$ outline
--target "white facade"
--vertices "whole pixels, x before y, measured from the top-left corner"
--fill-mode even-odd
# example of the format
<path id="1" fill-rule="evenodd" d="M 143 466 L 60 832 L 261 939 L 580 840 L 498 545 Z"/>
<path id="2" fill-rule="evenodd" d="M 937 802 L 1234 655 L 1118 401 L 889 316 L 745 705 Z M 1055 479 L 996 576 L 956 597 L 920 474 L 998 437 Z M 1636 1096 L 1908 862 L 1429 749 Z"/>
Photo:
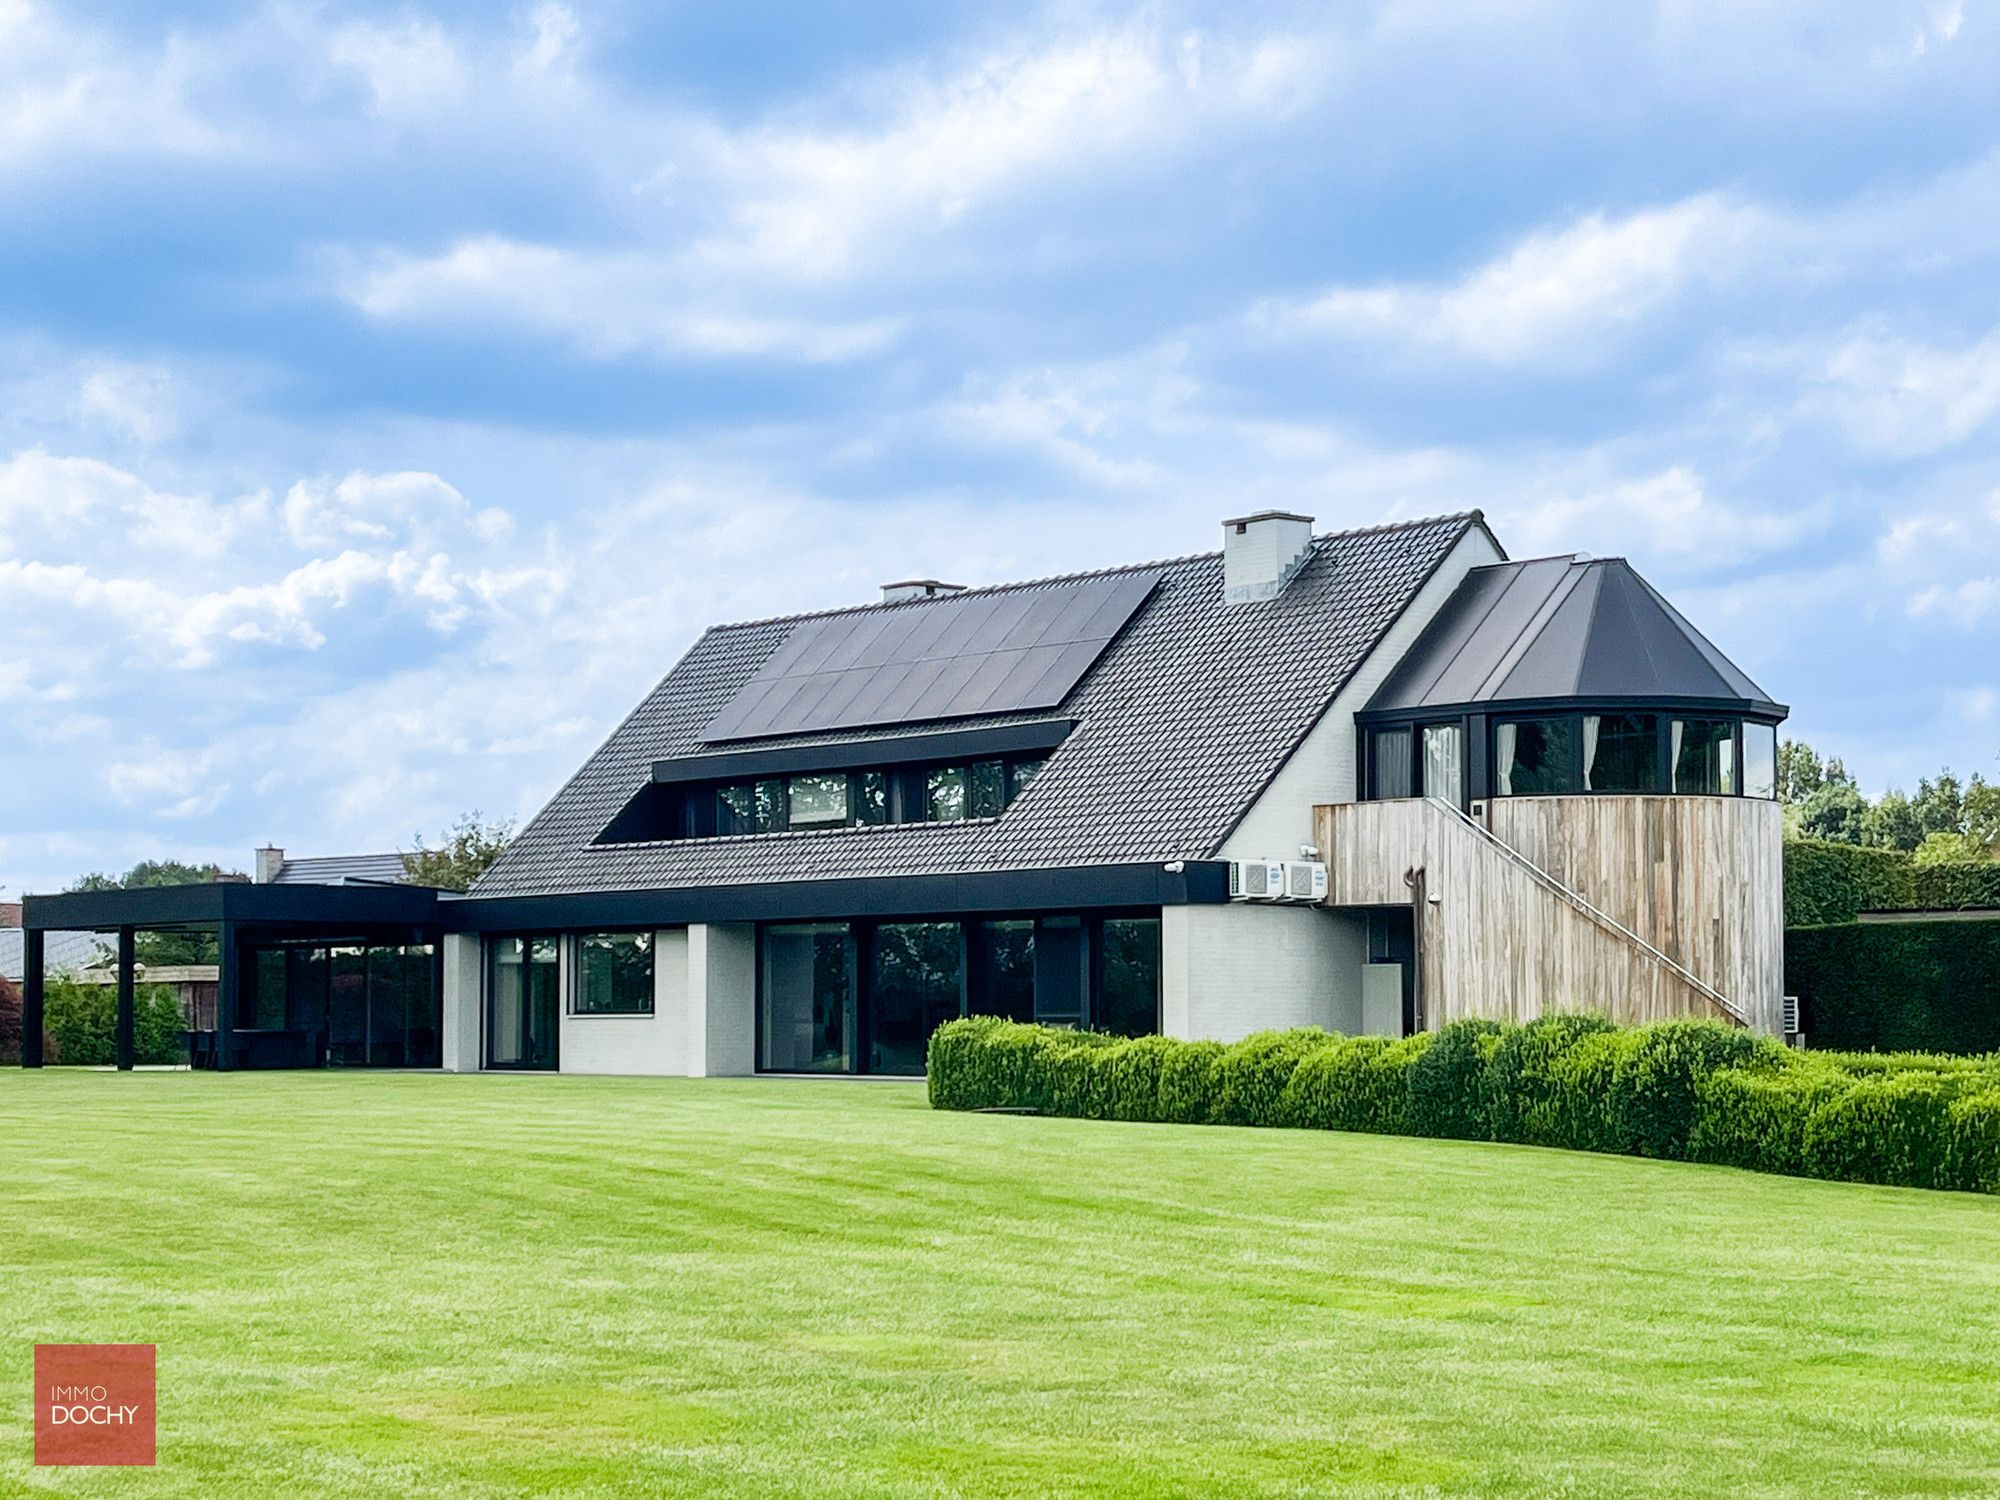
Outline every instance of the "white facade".
<path id="1" fill-rule="evenodd" d="M 1362 973 L 1366 958 L 1366 923 L 1363 917 L 1308 906 L 1234 903 L 1162 908 L 1162 1030 L 1167 1036 L 1232 1042 L 1259 1030 L 1311 1026 L 1355 1034 L 1362 1024 Z"/>

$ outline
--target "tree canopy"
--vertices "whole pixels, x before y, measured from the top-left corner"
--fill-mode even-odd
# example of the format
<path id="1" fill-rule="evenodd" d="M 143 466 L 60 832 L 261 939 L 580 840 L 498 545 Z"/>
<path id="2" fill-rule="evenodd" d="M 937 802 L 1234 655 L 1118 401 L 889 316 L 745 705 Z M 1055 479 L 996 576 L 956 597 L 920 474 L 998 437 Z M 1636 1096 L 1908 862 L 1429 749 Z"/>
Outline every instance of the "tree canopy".
<path id="1" fill-rule="evenodd" d="M 1786 804 L 1787 828 L 1795 836 L 1915 852 L 1924 863 L 2000 858 L 2000 783 L 1988 783 L 1977 772 L 1963 783 L 1949 768 L 1918 782 L 1914 794 L 1893 788 L 1871 802 L 1837 756 L 1823 759 L 1802 741 L 1786 740 L 1780 747 L 1778 761 L 1779 797 Z"/>
<path id="2" fill-rule="evenodd" d="M 427 846 L 421 833 L 414 837 L 415 848 L 401 855 L 407 878 L 414 884 L 463 893 L 491 866 L 513 834 L 511 821 L 486 822 L 477 810 L 461 817 L 436 849 Z"/>

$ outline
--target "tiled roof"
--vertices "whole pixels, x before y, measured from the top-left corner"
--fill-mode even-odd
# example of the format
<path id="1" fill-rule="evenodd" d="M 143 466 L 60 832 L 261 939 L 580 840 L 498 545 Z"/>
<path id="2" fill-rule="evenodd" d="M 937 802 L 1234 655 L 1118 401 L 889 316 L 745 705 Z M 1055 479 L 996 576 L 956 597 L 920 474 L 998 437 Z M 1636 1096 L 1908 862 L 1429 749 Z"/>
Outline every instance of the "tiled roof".
<path id="1" fill-rule="evenodd" d="M 1220 552 L 1105 571 L 1109 573 L 1158 572 L 1160 586 L 1057 712 L 1078 724 L 1033 783 L 1001 817 L 991 819 L 601 846 L 591 842 L 649 778 L 653 761 L 707 750 L 697 734 L 789 634 L 802 615 L 711 628 L 508 848 L 473 889 L 481 897 L 871 875 L 938 874 L 1210 857 L 1377 641 L 1462 536 L 1482 521 L 1470 513 L 1315 537 L 1312 558 L 1277 600 L 1225 606 Z M 867 732 L 799 736 L 782 744 L 830 743 L 875 737 Z M 956 722 L 953 726 L 1021 722 L 1050 715 L 1019 714 Z M 1070 581 L 1074 576 L 1002 586 L 1030 590 Z"/>
<path id="2" fill-rule="evenodd" d="M 396 853 L 287 859 L 276 874 L 273 883 L 335 885 L 353 882 L 380 883 L 404 883 L 407 878 L 402 856 Z"/>
<path id="3" fill-rule="evenodd" d="M 53 974 L 69 972 L 87 967 L 105 954 L 116 943 L 115 934 L 50 930 L 44 938 L 44 963 L 46 972 Z M 0 928 L 0 976 L 18 983 L 23 980 L 25 969 L 24 932 L 18 928 Z"/>

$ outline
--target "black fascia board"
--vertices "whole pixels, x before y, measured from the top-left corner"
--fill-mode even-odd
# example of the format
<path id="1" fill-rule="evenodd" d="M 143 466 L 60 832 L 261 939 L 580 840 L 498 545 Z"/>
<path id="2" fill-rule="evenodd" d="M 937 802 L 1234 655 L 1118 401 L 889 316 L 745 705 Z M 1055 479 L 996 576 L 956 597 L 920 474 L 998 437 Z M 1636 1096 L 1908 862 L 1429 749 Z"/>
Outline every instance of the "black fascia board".
<path id="1" fill-rule="evenodd" d="M 187 885 L 23 896 L 23 928 L 47 930 L 104 931 L 123 926 L 143 927 L 231 923 L 347 927 L 376 925 L 426 927 L 437 924 L 438 891 L 424 886 L 346 886 L 217 882 Z"/>
<path id="2" fill-rule="evenodd" d="M 1074 719 L 1056 719 L 984 727 L 871 737 L 863 739 L 693 754 L 655 761 L 651 770 L 654 784 L 677 784 L 743 780 L 766 776 L 836 770 L 861 770 L 892 765 L 981 759 L 1055 749 L 1075 727 Z"/>
<path id="3" fill-rule="evenodd" d="M 697 923 L 948 916 L 1223 903 L 1228 899 L 1226 861 L 1179 861 L 1178 871 L 1159 863 L 1104 865 L 949 874 L 857 877 L 628 891 L 554 893 L 549 895 L 446 899 L 439 903 L 438 914 L 446 931 L 506 932 L 667 927 Z"/>
<path id="4" fill-rule="evenodd" d="M 1459 703 L 1365 708 L 1356 712 L 1356 723 L 1366 726 L 1447 720 L 1474 713 L 1496 718 L 1532 717 L 1545 714 L 1586 713 L 1601 709 L 1648 710 L 1676 714 L 1711 714 L 1778 723 L 1789 716 L 1789 708 L 1783 704 L 1734 698 L 1692 698 L 1655 695 L 1562 696 L 1514 699 L 1487 699 Z"/>

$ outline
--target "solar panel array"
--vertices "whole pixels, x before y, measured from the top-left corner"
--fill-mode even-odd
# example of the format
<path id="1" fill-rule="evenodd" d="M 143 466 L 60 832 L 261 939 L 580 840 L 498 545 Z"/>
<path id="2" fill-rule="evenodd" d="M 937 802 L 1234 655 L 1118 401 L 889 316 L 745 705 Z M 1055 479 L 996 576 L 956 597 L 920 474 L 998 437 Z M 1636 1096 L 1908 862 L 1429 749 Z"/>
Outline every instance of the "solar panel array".
<path id="1" fill-rule="evenodd" d="M 699 737 L 709 743 L 1053 708 L 1063 701 L 1160 582 L 1158 573 L 1123 574 L 1039 588 L 976 594 L 805 620 L 707 725 Z"/>

